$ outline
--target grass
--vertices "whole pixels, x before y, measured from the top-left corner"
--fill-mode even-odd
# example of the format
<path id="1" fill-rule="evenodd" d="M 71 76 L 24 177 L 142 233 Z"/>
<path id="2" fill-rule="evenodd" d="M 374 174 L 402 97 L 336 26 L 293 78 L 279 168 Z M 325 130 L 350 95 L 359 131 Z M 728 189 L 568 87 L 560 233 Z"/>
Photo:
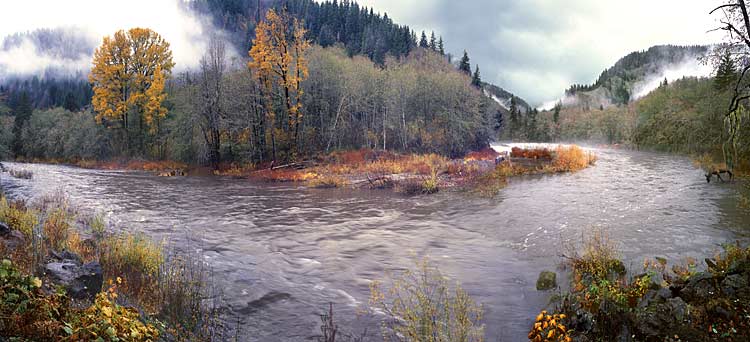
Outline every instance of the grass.
<path id="1" fill-rule="evenodd" d="M 484 340 L 484 327 L 481 323 L 483 312 L 482 306 L 477 304 L 457 283 L 453 284 L 434 266 L 426 259 L 416 263 L 414 270 L 408 270 L 393 279 L 389 287 L 384 288 L 380 282 L 371 283 L 370 307 L 379 309 L 387 315 L 382 327 L 384 340 L 449 342 L 458 341 L 471 342 Z"/>
<path id="2" fill-rule="evenodd" d="M 9 169 L 8 173 L 13 177 L 20 179 L 32 179 L 33 177 L 33 172 L 29 170 L 23 169 L 18 170 L 16 169 Z"/>
<path id="3" fill-rule="evenodd" d="M 87 217 L 72 206 L 64 195 L 59 193 L 48 196 L 30 206 L 23 202 L 10 202 L 4 197 L 0 198 L 0 221 L 6 222 L 15 230 L 25 230 L 25 244 L 12 250 L 0 242 L 0 252 L 8 259 L 0 270 L 0 277 L 13 273 L 13 283 L 4 279 L 0 287 L 0 316 L 13 317 L 24 325 L 0 324 L 0 336 L 37 340 L 96 340 L 96 336 L 105 336 L 107 340 L 143 341 L 148 339 L 155 340 L 158 334 L 171 341 L 223 341 L 230 336 L 219 318 L 218 304 L 205 298 L 221 299 L 212 289 L 209 270 L 198 257 L 186 253 L 166 252 L 164 244 L 155 242 L 143 235 L 130 233 L 115 234 L 109 233 L 103 218 L 96 215 Z M 100 261 L 106 282 L 112 286 L 100 293 L 91 305 L 72 304 L 64 292 L 48 295 L 35 287 L 30 287 L 30 282 L 36 282 L 34 275 L 48 259 L 48 252 L 68 250 L 80 255 L 85 262 Z M 19 291 L 26 295 L 22 312 L 18 312 L 18 305 L 2 296 Z M 120 306 L 123 302 L 137 309 Z M 83 239 L 81 234 L 90 234 L 90 238 Z"/>

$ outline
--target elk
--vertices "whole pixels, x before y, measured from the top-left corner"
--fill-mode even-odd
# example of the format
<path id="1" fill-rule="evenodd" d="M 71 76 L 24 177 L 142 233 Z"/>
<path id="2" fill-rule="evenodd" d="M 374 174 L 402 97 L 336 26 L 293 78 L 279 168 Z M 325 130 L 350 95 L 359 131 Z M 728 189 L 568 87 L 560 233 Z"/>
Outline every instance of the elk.
<path id="1" fill-rule="evenodd" d="M 729 175 L 729 180 L 732 181 L 733 177 L 733 173 L 729 170 L 725 168 L 715 168 L 711 170 L 707 170 L 708 173 L 705 174 L 706 179 L 709 184 L 713 175 L 716 175 L 719 180 L 723 182 L 724 182 L 724 179 L 720 175 L 725 173 Z"/>

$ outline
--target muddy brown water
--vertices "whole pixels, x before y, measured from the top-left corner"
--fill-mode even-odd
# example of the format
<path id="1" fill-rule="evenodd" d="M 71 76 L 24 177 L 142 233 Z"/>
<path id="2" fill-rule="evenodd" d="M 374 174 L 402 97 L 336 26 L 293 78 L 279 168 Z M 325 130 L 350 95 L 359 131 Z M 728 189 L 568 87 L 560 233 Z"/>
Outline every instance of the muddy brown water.
<path id="1" fill-rule="evenodd" d="M 448 276 L 458 281 L 485 309 L 484 321 L 488 341 L 523 341 L 535 314 L 547 305 L 549 294 L 534 290 L 538 272 L 558 266 L 565 245 L 581 240 L 582 234 L 601 228 L 617 241 L 628 264 L 637 269 L 645 257 L 660 256 L 676 260 L 691 256 L 701 259 L 717 250 L 720 243 L 736 240 L 750 241 L 750 217 L 738 209 L 732 184 L 706 183 L 701 171 L 693 167 L 687 158 L 664 154 L 594 148 L 599 158 L 596 166 L 574 174 L 516 178 L 493 199 L 475 198 L 453 192 L 407 198 L 385 191 L 310 189 L 292 184 L 270 184 L 220 177 L 162 178 L 139 172 L 89 170 L 63 166 L 5 163 L 7 167 L 33 170 L 33 180 L 21 180 L 2 174 L 0 181 L 10 197 L 33 198 L 62 188 L 77 205 L 104 213 L 116 229 L 138 230 L 199 253 L 213 269 L 233 317 L 239 317 L 244 338 L 253 341 L 312 341 L 319 332 L 319 314 L 333 301 L 340 326 L 359 331 L 367 327 L 371 335 L 378 336 L 377 317 L 362 317 L 355 314 L 368 303 L 369 282 L 414 265 L 415 256 L 428 256 Z"/>

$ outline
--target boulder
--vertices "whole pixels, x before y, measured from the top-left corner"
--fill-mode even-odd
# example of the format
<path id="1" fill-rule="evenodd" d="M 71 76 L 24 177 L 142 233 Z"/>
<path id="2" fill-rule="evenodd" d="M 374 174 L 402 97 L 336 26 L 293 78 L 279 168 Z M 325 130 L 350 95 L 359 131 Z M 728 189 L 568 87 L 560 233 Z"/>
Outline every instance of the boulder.
<path id="1" fill-rule="evenodd" d="M 691 276 L 687 283 L 681 291 L 681 296 L 691 301 L 705 301 L 715 296 L 717 291 L 715 285 L 718 280 L 709 272 L 702 272 Z"/>
<path id="2" fill-rule="evenodd" d="M 65 260 L 60 262 L 54 262 L 48 263 L 45 267 L 46 273 L 53 282 L 64 287 L 72 298 L 79 299 L 87 299 L 92 300 L 101 290 L 103 282 L 103 274 L 102 269 L 98 262 L 94 262 L 83 264 L 74 260 Z"/>
<path id="3" fill-rule="evenodd" d="M 747 279 L 744 275 L 738 274 L 733 274 L 726 277 L 721 283 L 721 288 L 724 294 L 732 298 L 736 298 L 739 294 L 747 292 L 749 284 Z"/>
<path id="4" fill-rule="evenodd" d="M 557 287 L 556 278 L 556 273 L 549 271 L 542 271 L 540 274 L 536 283 L 536 289 L 540 291 L 548 290 L 553 289 Z"/>
<path id="5" fill-rule="evenodd" d="M 80 257 L 76 254 L 72 252 L 65 250 L 61 252 L 51 251 L 50 254 L 51 257 L 59 261 L 73 261 L 79 264 L 83 262 L 82 261 Z"/>
<path id="6" fill-rule="evenodd" d="M 12 229 L 5 223 L 4 222 L 0 222 L 0 237 L 4 237 L 8 235 L 12 232 Z"/>
<path id="7" fill-rule="evenodd" d="M 12 230 L 6 234 L 0 234 L 0 244 L 2 244 L 6 250 L 8 252 L 12 251 L 20 247 L 25 245 L 26 241 L 26 238 L 22 232 L 16 230 Z"/>

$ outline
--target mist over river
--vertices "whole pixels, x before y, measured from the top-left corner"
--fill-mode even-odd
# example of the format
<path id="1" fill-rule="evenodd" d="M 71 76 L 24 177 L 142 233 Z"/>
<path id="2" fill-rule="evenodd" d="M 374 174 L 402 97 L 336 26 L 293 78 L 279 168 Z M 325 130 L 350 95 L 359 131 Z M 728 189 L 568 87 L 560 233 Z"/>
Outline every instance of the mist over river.
<path id="1" fill-rule="evenodd" d="M 694 168 L 688 158 L 664 154 L 608 149 L 593 149 L 600 159 L 595 166 L 577 173 L 515 178 L 493 199 L 481 199 L 450 190 L 427 196 L 406 197 L 387 191 L 311 189 L 293 184 L 271 184 L 221 177 L 164 178 L 141 172 L 89 170 L 65 166 L 6 163 L 10 168 L 25 168 L 35 172 L 32 180 L 15 179 L 4 173 L 0 180 L 9 197 L 33 198 L 62 188 L 78 206 L 103 213 L 117 229 L 142 231 L 151 236 L 201 253 L 214 272 L 232 313 L 241 317 L 243 334 L 250 340 L 273 341 L 313 340 L 319 332 L 319 314 L 333 301 L 339 325 L 356 331 L 368 326 L 372 335 L 378 335 L 377 317 L 357 317 L 356 312 L 368 303 L 369 283 L 414 265 L 415 257 L 428 256 L 447 276 L 457 280 L 485 309 L 484 321 L 488 341 L 524 341 L 534 316 L 547 305 L 549 293 L 535 291 L 535 281 L 540 271 L 557 268 L 566 244 L 580 241 L 583 233 L 601 227 L 619 244 L 629 266 L 639 270 L 644 257 L 662 256 L 675 261 L 691 256 L 701 259 L 717 250 L 719 243 L 736 240 L 750 241 L 750 217 L 738 210 L 732 184 L 706 183 L 701 170 Z"/>

